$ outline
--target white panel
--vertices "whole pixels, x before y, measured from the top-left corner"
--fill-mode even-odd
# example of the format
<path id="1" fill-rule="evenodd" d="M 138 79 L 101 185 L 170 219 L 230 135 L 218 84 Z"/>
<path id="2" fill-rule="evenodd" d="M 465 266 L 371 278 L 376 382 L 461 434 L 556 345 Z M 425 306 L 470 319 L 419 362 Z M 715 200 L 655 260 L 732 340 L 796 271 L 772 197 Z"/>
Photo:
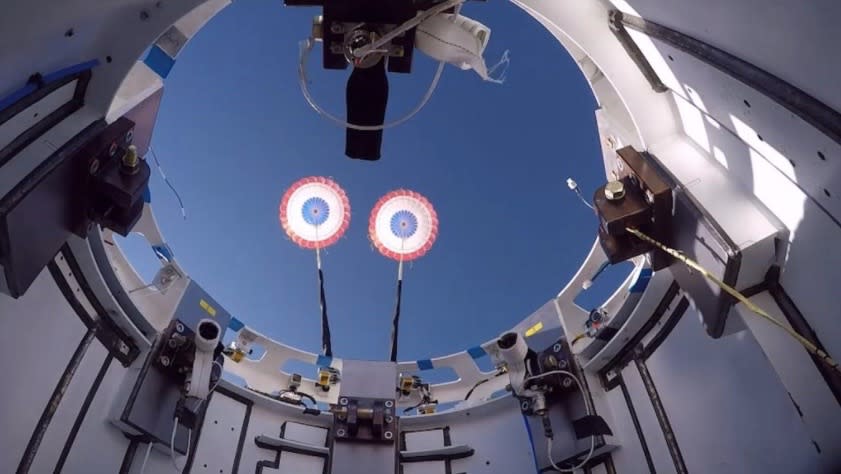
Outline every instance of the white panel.
<path id="1" fill-rule="evenodd" d="M 114 397 L 127 371 L 117 360 L 113 360 L 88 411 L 87 415 L 80 427 L 74 444 L 66 460 L 63 472 L 68 474 L 79 473 L 114 473 L 118 472 L 129 443 L 128 439 L 107 420 Z M 155 471 L 147 470 L 150 474 Z"/>
<path id="2" fill-rule="evenodd" d="M 319 427 L 290 422 L 286 422 L 283 439 L 296 441 L 322 447 L 326 445 L 327 429 Z"/>
<path id="3" fill-rule="evenodd" d="M 274 461 L 276 451 L 259 448 L 254 441 L 257 436 L 262 435 L 274 437 L 279 437 L 281 429 L 281 425 L 284 420 L 283 416 L 279 413 L 260 405 L 255 404 L 252 408 L 251 414 L 248 425 L 247 432 L 241 455 L 240 468 L 241 472 L 252 472 L 256 467 L 257 462 L 264 460 L 269 460 Z"/>
<path id="4" fill-rule="evenodd" d="M 94 340 L 89 347 L 82 361 L 64 395 L 46 431 L 37 454 L 31 467 L 31 472 L 50 472 L 55 468 L 60 454 L 85 398 L 89 392 L 107 354 L 107 351 L 98 341 Z"/>
<path id="5" fill-rule="evenodd" d="M 85 326 L 65 301 L 48 271 L 44 270 L 36 279 L 28 292 L 17 301 L 0 293 L 0 313 L 6 323 L 6 329 L 0 332 L 0 371 L 13 385 L 14 389 L 0 390 L 0 407 L 5 407 L 0 413 L 0 426 L 11 427 L 15 429 L 0 429 L 0 443 L 4 453 L 0 458 L 0 472 L 14 472 L 40 416 L 67 364 L 86 331 Z M 22 350 L 30 351 L 34 348 L 50 348 L 36 352 L 38 356 L 22 358 Z"/>
<path id="6" fill-rule="evenodd" d="M 231 473 L 247 408 L 245 404 L 216 392 L 211 398 L 207 410 L 193 461 L 192 472 L 197 473 L 218 473 L 222 474 Z"/>
<path id="7" fill-rule="evenodd" d="M 657 419 L 653 406 L 648 396 L 644 385 L 636 366 L 632 363 L 623 370 L 622 374 L 638 417 L 641 429 L 645 436 L 655 470 L 663 473 L 675 472 L 675 467 L 666 442 L 665 437 Z M 632 466 L 625 466 L 626 470 Z"/>
<path id="8" fill-rule="evenodd" d="M 611 454 L 618 472 L 633 471 L 642 472 L 646 463 L 642 446 L 636 431 L 628 408 L 620 387 L 616 387 L 611 391 L 606 393 L 605 398 L 612 414 L 610 426 L 616 442 L 621 446 Z"/>
<path id="9" fill-rule="evenodd" d="M 709 338 L 701 326 L 696 312 L 689 309 L 665 341 L 648 359 L 647 365 L 673 429 L 689 472 L 711 472 L 732 473 L 755 472 L 765 473 L 822 472 L 819 456 L 789 396 L 749 331 L 718 339 Z"/>
<path id="10" fill-rule="evenodd" d="M 278 472 L 284 474 L 323 474 L 324 465 L 324 459 L 319 457 L 287 452 L 282 452 L 280 458 L 278 470 L 265 468 L 263 472 Z"/>
<path id="11" fill-rule="evenodd" d="M 407 451 L 417 451 L 431 449 L 435 449 L 444 447 L 444 439 L 443 430 L 428 430 L 430 431 L 408 432 L 405 433 L 405 447 Z"/>
<path id="12" fill-rule="evenodd" d="M 1 125 L 0 126 L 0 149 L 4 148 L 22 133 L 39 122 L 51 113 L 72 99 L 78 80 L 74 80 L 60 87 L 39 101 L 31 105 Z"/>
<path id="13" fill-rule="evenodd" d="M 533 472 L 534 460 L 525 425 L 517 401 L 510 397 L 503 397 L 464 411 L 453 412 L 413 417 L 405 417 L 400 420 L 402 430 L 413 431 L 450 426 L 452 446 L 467 445 L 475 450 L 474 455 L 463 459 L 453 460 L 451 464 L 453 473 L 488 474 L 500 474 Z"/>
<path id="14" fill-rule="evenodd" d="M 693 106 L 681 108 L 685 129 L 697 124 L 693 131 L 687 133 L 699 147 L 712 153 L 731 179 L 756 197 L 789 229 L 791 242 L 781 282 L 831 354 L 841 353 L 841 327 L 833 316 L 838 313 L 834 282 L 841 281 L 841 265 L 826 265 L 826 257 L 839 252 L 835 243 L 841 241 L 841 229 L 818 204 L 837 218 L 841 218 L 841 146 L 763 94 L 694 58 L 661 42 L 632 33 L 644 45 L 647 41 L 652 47 L 646 51 L 659 76 L 685 100 L 678 99 L 678 104 Z M 765 27 L 751 22 L 746 28 Z M 739 2 L 731 2 L 734 8 L 740 9 Z M 798 16 L 809 9 L 797 9 Z M 820 273 L 818 279 L 805 276 Z"/>
<path id="15" fill-rule="evenodd" d="M 837 61 L 837 45 L 841 43 L 841 30 L 832 26 L 835 19 L 841 16 L 841 3 L 836 0 L 811 0 L 807 3 L 797 0 L 622 0 L 613 0 L 616 5 L 631 5 L 622 10 L 674 29 L 722 49 L 794 84 L 837 110 L 841 110 L 841 90 L 837 86 L 836 78 L 841 77 L 841 62 Z"/>
<path id="16" fill-rule="evenodd" d="M 834 446 L 841 446 L 841 412 L 838 408 L 838 404 L 808 353 L 801 345 L 784 331 L 752 313 L 741 304 L 736 306 L 736 310 L 761 346 L 763 351 L 776 370 L 780 379 L 802 413 L 802 418 L 814 441 L 821 447 Z M 790 327 L 774 300 L 766 291 L 750 299 L 777 320 Z M 823 449 L 826 472 L 832 471 L 832 466 L 841 466 L 841 450 Z"/>
<path id="17" fill-rule="evenodd" d="M 435 462 L 429 462 L 407 463 L 402 464 L 402 474 L 445 474 L 446 470 L 446 463 L 443 461 L 439 461 Z"/>

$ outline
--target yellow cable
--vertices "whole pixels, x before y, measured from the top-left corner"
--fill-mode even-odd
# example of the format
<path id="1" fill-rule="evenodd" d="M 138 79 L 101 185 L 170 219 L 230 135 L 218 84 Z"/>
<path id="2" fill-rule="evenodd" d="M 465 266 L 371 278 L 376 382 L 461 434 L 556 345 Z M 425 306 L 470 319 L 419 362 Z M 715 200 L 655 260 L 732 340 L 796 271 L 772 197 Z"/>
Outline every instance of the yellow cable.
<path id="1" fill-rule="evenodd" d="M 630 228 L 626 228 L 628 232 L 645 241 L 657 247 L 700 273 L 713 282 L 723 290 L 738 300 L 754 313 L 764 318 L 785 331 L 807 349 L 808 351 L 816 356 L 829 366 L 837 371 L 841 372 L 840 365 L 826 353 L 810 341 L 789 327 L 783 324 L 763 310 L 735 289 L 722 281 L 701 266 L 678 251 L 668 247 L 636 229 Z"/>
<path id="2" fill-rule="evenodd" d="M 571 340 L 570 344 L 570 348 L 572 346 L 581 339 L 585 337 L 586 335 L 586 333 L 582 333 L 577 335 Z"/>

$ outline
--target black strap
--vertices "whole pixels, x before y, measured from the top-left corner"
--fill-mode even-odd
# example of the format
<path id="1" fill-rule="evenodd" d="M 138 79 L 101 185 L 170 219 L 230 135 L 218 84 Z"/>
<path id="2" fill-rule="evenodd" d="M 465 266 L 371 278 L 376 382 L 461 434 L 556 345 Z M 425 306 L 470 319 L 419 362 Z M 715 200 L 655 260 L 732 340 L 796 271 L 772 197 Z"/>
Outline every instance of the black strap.
<path id="1" fill-rule="evenodd" d="M 320 304 L 322 328 L 322 351 L 325 356 L 332 357 L 332 352 L 331 335 L 329 326 L 329 322 L 327 314 L 327 308 L 324 285 L 324 279 L 323 272 L 319 267 L 318 272 L 320 291 Z"/>
<path id="2" fill-rule="evenodd" d="M 396 306 L 392 326 L 391 340 L 390 361 L 395 362 L 397 361 L 397 352 L 398 336 L 400 312 L 401 307 L 402 289 L 402 279 L 398 279 L 397 292 Z"/>

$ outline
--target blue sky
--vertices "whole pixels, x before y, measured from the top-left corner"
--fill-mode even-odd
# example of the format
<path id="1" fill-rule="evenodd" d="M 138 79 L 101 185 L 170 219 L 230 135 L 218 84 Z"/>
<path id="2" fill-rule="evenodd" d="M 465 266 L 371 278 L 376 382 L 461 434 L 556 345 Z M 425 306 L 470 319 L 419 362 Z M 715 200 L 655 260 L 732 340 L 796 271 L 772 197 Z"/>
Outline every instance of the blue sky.
<path id="1" fill-rule="evenodd" d="M 547 31 L 513 4 L 497 1 L 467 3 L 462 13 L 488 25 L 493 33 L 485 56 L 490 66 L 509 48 L 512 62 L 504 85 L 482 82 L 475 73 L 448 66 L 430 103 L 410 123 L 385 131 L 382 161 L 371 163 L 344 158 L 344 131 L 313 113 L 302 96 L 297 81 L 298 42 L 308 34 L 315 8 L 285 8 L 279 0 L 234 2 L 210 22 L 185 48 L 168 78 L 153 143 L 164 170 L 185 201 L 188 218 L 183 221 L 176 199 L 156 173 L 151 183 L 152 201 L 160 227 L 184 268 L 237 318 L 272 338 L 315 353 L 320 350 L 320 328 L 314 253 L 294 246 L 286 237 L 277 219 L 278 203 L 288 185 L 309 175 L 331 176 L 344 187 L 352 203 L 351 225 L 344 238 L 328 250 L 324 261 L 334 354 L 340 358 L 387 359 L 397 266 L 373 250 L 367 238 L 368 215 L 377 198 L 393 189 L 408 188 L 424 194 L 437 207 L 441 232 L 431 252 L 406 269 L 399 360 L 408 360 L 457 352 L 498 335 L 554 297 L 576 271 L 595 237 L 596 219 L 564 184 L 573 175 L 587 197 L 604 180 L 594 116 L 595 100 L 575 63 Z M 402 117 L 421 98 L 433 74 L 435 63 L 417 52 L 412 75 L 389 74 L 391 91 L 387 120 Z M 327 109 L 343 115 L 346 71 L 323 71 L 320 66 L 320 49 L 315 50 L 309 73 L 313 95 Z M 123 244 L 132 262 L 148 281 L 159 266 L 149 247 L 136 235 Z M 588 307 L 605 298 L 624 275 L 609 271 L 580 301 Z"/>

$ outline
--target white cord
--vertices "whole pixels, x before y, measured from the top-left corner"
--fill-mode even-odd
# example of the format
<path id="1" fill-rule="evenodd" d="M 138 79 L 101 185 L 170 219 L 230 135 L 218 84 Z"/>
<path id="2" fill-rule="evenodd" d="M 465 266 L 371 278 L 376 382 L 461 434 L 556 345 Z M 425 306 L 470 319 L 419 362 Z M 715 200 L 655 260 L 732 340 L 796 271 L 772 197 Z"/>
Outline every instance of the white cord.
<path id="1" fill-rule="evenodd" d="M 565 370 L 554 370 L 524 380 L 524 386 L 530 382 L 550 375 L 561 374 L 570 377 L 577 385 L 582 395 L 587 415 L 592 415 L 592 410 L 582 384 L 576 376 L 570 372 Z M 583 461 L 576 466 L 568 469 L 563 469 L 557 466 L 552 456 L 552 439 L 547 437 L 547 452 L 549 461 L 553 468 L 559 472 L 574 472 L 584 467 L 590 460 L 594 452 L 595 446 L 595 435 L 591 435 L 590 448 L 588 454 Z"/>
<path id="2" fill-rule="evenodd" d="M 584 198 L 580 191 L 576 182 L 571 178 L 567 178 L 567 184 L 569 189 L 576 193 L 576 194 L 584 204 L 592 210 L 595 211 L 594 207 L 588 202 Z"/>
<path id="3" fill-rule="evenodd" d="M 398 120 L 380 125 L 373 125 L 369 126 L 350 123 L 331 114 L 319 106 L 314 100 L 311 95 L 307 85 L 306 66 L 307 59 L 314 45 L 312 37 L 302 42 L 298 71 L 299 81 L 302 92 L 308 104 L 320 115 L 334 122 L 343 127 L 363 131 L 379 131 L 399 125 L 413 118 L 428 102 L 436 89 L 444 68 L 445 62 L 439 62 L 438 66 L 428 89 L 420 102 L 410 113 Z"/>
<path id="4" fill-rule="evenodd" d="M 151 451 L 153 447 L 154 442 L 150 440 L 140 469 L 140 474 L 144 474 L 145 472 L 147 463 L 150 456 Z"/>
<path id="5" fill-rule="evenodd" d="M 359 48 L 354 51 L 354 56 L 361 59 L 376 50 L 381 50 L 383 46 L 401 34 L 415 27 L 427 19 L 453 7 L 457 7 L 462 4 L 465 0 L 449 0 L 425 11 L 400 25 L 393 30 L 387 33 L 373 43 Z"/>
<path id="6" fill-rule="evenodd" d="M 174 424 L 171 436 L 170 451 L 171 456 L 172 464 L 176 471 L 177 472 L 181 473 L 186 466 L 179 468 L 177 464 L 176 459 L 174 447 L 178 424 L 179 419 L 177 417 L 173 419 Z M 188 457 L 190 450 L 191 440 L 191 436 L 192 430 L 188 430 L 187 447 L 186 452 Z"/>

